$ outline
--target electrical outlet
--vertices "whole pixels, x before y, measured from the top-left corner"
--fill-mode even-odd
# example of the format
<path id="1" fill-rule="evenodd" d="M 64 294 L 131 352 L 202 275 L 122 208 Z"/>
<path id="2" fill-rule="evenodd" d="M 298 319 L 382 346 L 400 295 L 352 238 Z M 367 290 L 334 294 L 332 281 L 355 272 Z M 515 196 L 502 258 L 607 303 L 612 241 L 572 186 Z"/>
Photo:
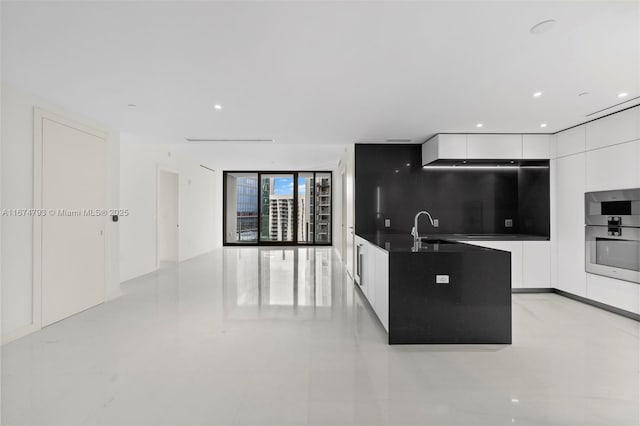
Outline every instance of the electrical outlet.
<path id="1" fill-rule="evenodd" d="M 439 228 L 439 219 L 433 219 L 433 226 L 437 228 L 438 226 Z"/>
<path id="2" fill-rule="evenodd" d="M 390 219 L 385 219 L 385 227 L 388 228 L 391 226 Z"/>
<path id="3" fill-rule="evenodd" d="M 513 227 L 513 220 L 511 219 L 505 219 L 505 227 L 509 228 L 512 227 Z"/>
<path id="4" fill-rule="evenodd" d="M 436 275 L 436 283 L 439 284 L 449 284 L 450 282 L 450 280 L 449 275 Z"/>

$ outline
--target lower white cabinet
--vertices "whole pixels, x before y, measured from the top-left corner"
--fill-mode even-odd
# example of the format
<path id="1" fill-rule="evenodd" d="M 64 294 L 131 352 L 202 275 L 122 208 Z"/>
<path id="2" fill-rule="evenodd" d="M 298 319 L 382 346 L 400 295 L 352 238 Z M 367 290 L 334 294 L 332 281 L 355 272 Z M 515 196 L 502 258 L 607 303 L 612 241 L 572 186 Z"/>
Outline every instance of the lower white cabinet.
<path id="1" fill-rule="evenodd" d="M 522 270 L 523 275 L 522 282 L 524 288 L 551 288 L 551 241 L 524 241 L 523 246 L 522 257 L 523 261 Z"/>
<path id="2" fill-rule="evenodd" d="M 589 273 L 587 273 L 587 298 L 634 313 L 640 314 L 640 286 L 634 283 L 610 278 Z"/>
<path id="3" fill-rule="evenodd" d="M 356 256 L 360 255 L 360 259 L 355 258 L 356 271 L 356 275 L 359 275 L 359 284 L 361 290 L 388 333 L 389 327 L 389 263 L 388 252 L 360 237 L 355 236 L 356 252 Z"/>
<path id="4" fill-rule="evenodd" d="M 375 290 L 375 298 L 372 304 L 377 315 L 386 331 L 389 332 L 389 257 L 387 252 L 375 247 L 373 249 L 373 255 L 375 267 L 375 276 L 374 280 Z"/>

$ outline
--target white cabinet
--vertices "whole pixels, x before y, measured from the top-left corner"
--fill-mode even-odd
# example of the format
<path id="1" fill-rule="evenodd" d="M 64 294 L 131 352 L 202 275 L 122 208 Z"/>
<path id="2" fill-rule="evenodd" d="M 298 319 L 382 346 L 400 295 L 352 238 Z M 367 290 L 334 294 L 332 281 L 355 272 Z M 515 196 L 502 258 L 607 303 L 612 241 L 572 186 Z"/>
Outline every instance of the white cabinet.
<path id="1" fill-rule="evenodd" d="M 469 134 L 467 137 L 467 158 L 472 159 L 518 159 L 522 158 L 522 134 Z"/>
<path id="2" fill-rule="evenodd" d="M 375 276 L 374 280 L 375 284 L 375 300 L 372 305 L 377 315 L 386 331 L 389 332 L 389 257 L 387 252 L 374 247 L 374 252 Z"/>
<path id="3" fill-rule="evenodd" d="M 551 288 L 551 245 L 550 241 L 523 241 L 523 262 L 522 271 L 523 275 L 522 282 L 525 288 Z"/>
<path id="4" fill-rule="evenodd" d="M 360 256 L 359 261 L 356 257 L 356 276 L 359 272 L 360 279 L 359 280 L 360 289 L 366 298 L 388 333 L 389 325 L 389 263 L 388 252 L 360 237 L 356 235 L 355 239 L 356 247 L 356 251 Z"/>
<path id="5" fill-rule="evenodd" d="M 466 159 L 467 155 L 467 135 L 463 134 L 438 134 L 424 143 L 422 147 L 422 164 L 425 165 L 430 163 L 439 159 Z"/>
<path id="6" fill-rule="evenodd" d="M 634 140 L 640 139 L 640 108 L 632 108 L 591 122 L 586 124 L 586 149 L 589 150 Z"/>
<path id="7" fill-rule="evenodd" d="M 422 144 L 422 164 L 427 165 L 437 160 L 491 159 L 548 159 L 551 155 L 551 147 L 552 135 L 520 134 L 438 134 Z"/>
<path id="8" fill-rule="evenodd" d="M 526 134 L 522 136 L 522 159 L 549 159 L 551 152 L 551 135 L 530 135 Z"/>
<path id="9" fill-rule="evenodd" d="M 511 254 L 511 284 L 512 288 L 519 288 L 523 287 L 522 277 L 523 278 L 523 241 L 477 241 L 462 241 L 461 242 L 478 246 L 492 248 L 510 252 Z"/>
<path id="10" fill-rule="evenodd" d="M 586 152 L 586 191 L 612 190 L 616 189 L 637 187 L 640 180 L 640 141 L 634 141 L 601 148 Z"/>
<path id="11" fill-rule="evenodd" d="M 587 273 L 587 298 L 634 313 L 640 314 L 640 287 L 638 284 Z"/>
<path id="12" fill-rule="evenodd" d="M 586 298 L 584 214 L 585 170 L 585 153 L 578 154 L 556 159 L 556 212 L 557 258 L 557 288 Z"/>
<path id="13" fill-rule="evenodd" d="M 555 149 L 557 158 L 578 153 L 584 152 L 586 148 L 586 132 L 585 134 L 586 126 L 582 125 L 561 132 L 556 135 L 556 147 Z"/>

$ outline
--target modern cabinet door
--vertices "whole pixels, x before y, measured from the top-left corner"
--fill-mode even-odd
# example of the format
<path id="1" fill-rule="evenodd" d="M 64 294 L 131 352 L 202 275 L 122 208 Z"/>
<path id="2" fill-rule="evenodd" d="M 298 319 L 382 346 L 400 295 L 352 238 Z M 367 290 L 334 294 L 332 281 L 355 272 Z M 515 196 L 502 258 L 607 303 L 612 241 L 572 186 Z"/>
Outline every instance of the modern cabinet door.
<path id="1" fill-rule="evenodd" d="M 469 159 L 518 159 L 522 158 L 522 134 L 497 134 L 493 135 L 487 134 L 469 134 L 467 137 L 467 155 Z"/>
<path id="2" fill-rule="evenodd" d="M 556 136 L 556 145 L 555 149 L 557 158 L 578 153 L 584 152 L 586 148 L 585 135 L 586 125 L 581 125 L 574 128 L 569 129 L 559 133 Z"/>
<path id="3" fill-rule="evenodd" d="M 387 252 L 377 249 L 375 251 L 375 300 L 374 309 L 385 329 L 388 333 L 389 327 L 389 256 Z"/>
<path id="4" fill-rule="evenodd" d="M 557 237 L 558 260 L 557 264 L 558 288 L 564 291 L 581 296 L 586 297 L 585 248 L 584 213 L 585 171 L 585 153 L 578 154 L 556 159 L 556 174 L 557 178 L 556 187 Z"/>
<path id="5" fill-rule="evenodd" d="M 467 134 L 438 134 L 430 139 L 422 145 L 422 164 L 426 165 L 439 159 L 467 159 Z"/>
<path id="6" fill-rule="evenodd" d="M 640 141 L 633 141 L 588 151 L 586 154 L 586 191 L 592 191 L 609 190 L 636 187 L 639 180 L 640 172 L 640 165 L 638 161 L 640 146 Z"/>
<path id="7" fill-rule="evenodd" d="M 636 107 L 591 122 L 586 124 L 586 149 L 589 150 L 634 140 L 640 138 L 640 108 Z"/>
<path id="8" fill-rule="evenodd" d="M 550 241 L 523 241 L 523 264 L 522 268 L 523 272 L 523 287 L 528 288 L 551 288 L 551 245 Z"/>
<path id="9" fill-rule="evenodd" d="M 376 289 L 376 271 L 375 262 L 376 248 L 370 243 L 366 241 L 365 245 L 364 266 L 363 264 L 364 280 L 363 290 L 371 306 L 375 309 Z"/>
<path id="10" fill-rule="evenodd" d="M 522 159 L 550 159 L 551 139 L 551 135 L 528 135 L 526 134 L 522 136 Z"/>

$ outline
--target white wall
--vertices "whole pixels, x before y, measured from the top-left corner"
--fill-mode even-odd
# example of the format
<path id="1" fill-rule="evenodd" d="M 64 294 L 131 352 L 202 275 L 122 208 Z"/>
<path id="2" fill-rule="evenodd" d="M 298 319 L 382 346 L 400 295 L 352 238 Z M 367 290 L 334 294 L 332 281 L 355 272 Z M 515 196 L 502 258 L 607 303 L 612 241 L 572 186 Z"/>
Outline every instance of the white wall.
<path id="1" fill-rule="evenodd" d="M 153 271 L 157 269 L 157 172 L 159 167 L 179 173 L 179 260 L 182 261 L 207 252 L 214 248 L 219 237 L 216 226 L 216 221 L 221 212 L 214 207 L 223 205 L 216 203 L 217 191 L 215 173 L 200 166 L 197 162 L 176 154 L 170 145 L 160 144 L 137 143 L 140 138 L 135 135 L 122 133 L 121 137 L 120 154 L 120 191 L 121 209 L 129 209 L 130 215 L 120 219 L 120 275 L 122 282 Z"/>
<path id="2" fill-rule="evenodd" d="M 108 134 L 108 153 L 109 157 L 108 176 L 109 187 L 108 204 L 110 208 L 118 208 L 119 157 L 118 152 L 119 137 L 118 133 L 95 121 L 78 115 L 51 103 L 7 85 L 3 85 L 1 103 L 2 171 L 1 209 L 33 208 L 33 108 L 37 106 L 70 119 L 104 131 Z M 2 272 L 2 341 L 6 342 L 35 330 L 38 325 L 33 323 L 32 236 L 32 217 L 11 217 L 3 216 L 2 221 L 1 254 Z M 119 236 L 117 223 L 107 229 L 108 256 L 107 263 L 107 298 L 111 299 L 120 295 L 118 263 Z"/>
<path id="3" fill-rule="evenodd" d="M 555 189 L 554 216 L 552 220 L 552 235 L 554 259 L 552 266 L 552 281 L 555 288 L 615 307 L 640 314 L 640 284 L 599 276 L 585 272 L 584 192 L 640 187 L 640 106 L 556 134 L 553 150 L 556 158 L 550 163 L 555 167 L 552 184 Z"/>

